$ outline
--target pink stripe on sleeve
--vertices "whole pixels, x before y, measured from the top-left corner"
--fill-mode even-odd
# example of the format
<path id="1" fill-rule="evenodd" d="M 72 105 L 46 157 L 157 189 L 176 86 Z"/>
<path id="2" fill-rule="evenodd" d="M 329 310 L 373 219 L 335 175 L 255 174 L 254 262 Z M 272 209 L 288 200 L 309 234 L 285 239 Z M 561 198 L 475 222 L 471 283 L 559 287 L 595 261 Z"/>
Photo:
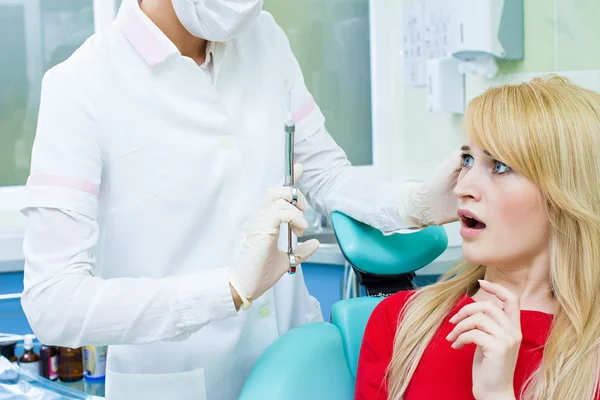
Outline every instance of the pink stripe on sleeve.
<path id="1" fill-rule="evenodd" d="M 302 120 L 309 116 L 314 109 L 316 105 L 314 99 L 311 94 L 309 101 L 302 108 L 295 112 L 294 112 L 292 116 L 295 123 L 299 123 Z"/>
<path id="2" fill-rule="evenodd" d="M 99 193 L 99 185 L 86 181 L 61 175 L 45 174 L 39 173 L 30 175 L 27 181 L 27 186 L 49 186 L 70 188 L 97 196 Z"/>

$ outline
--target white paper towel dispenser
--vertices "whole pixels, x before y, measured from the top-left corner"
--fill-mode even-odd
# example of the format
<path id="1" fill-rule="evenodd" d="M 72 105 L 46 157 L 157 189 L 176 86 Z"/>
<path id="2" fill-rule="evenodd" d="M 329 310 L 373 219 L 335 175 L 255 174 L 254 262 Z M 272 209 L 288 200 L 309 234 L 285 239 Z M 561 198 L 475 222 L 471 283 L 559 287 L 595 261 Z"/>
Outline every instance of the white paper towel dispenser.
<path id="1" fill-rule="evenodd" d="M 523 0 L 453 0 L 453 6 L 451 24 L 452 55 L 459 60 L 468 61 L 485 59 L 520 60 L 524 57 L 524 20 Z"/>

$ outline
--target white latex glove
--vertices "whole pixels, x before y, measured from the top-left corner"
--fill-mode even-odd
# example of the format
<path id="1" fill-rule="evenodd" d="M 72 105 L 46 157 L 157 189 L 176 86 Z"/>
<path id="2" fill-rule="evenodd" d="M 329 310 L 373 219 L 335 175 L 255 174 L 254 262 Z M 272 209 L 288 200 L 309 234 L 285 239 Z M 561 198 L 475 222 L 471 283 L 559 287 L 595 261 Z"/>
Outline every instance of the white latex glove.
<path id="1" fill-rule="evenodd" d="M 400 207 L 400 216 L 407 223 L 416 227 L 423 227 L 431 225 L 440 225 L 459 220 L 457 214 L 458 202 L 457 197 L 453 194 L 461 168 L 461 150 L 455 152 L 436 168 L 434 174 L 422 183 L 418 183 L 407 185 Z"/>
<path id="2" fill-rule="evenodd" d="M 230 269 L 229 277 L 231 285 L 240 297 L 255 300 L 274 285 L 289 270 L 289 259 L 287 253 L 279 250 L 277 246 L 281 223 L 290 223 L 293 231 L 299 238 L 308 227 L 308 224 L 302 213 L 307 209 L 307 202 L 303 194 L 299 192 L 297 206 L 291 204 L 292 198 L 291 187 L 280 187 L 269 190 L 266 200 L 260 215 L 245 228 L 246 234 L 246 241 L 240 253 L 236 262 Z M 301 244 L 293 251 L 299 263 L 303 262 L 317 250 L 320 244 L 318 240 L 311 240 Z M 300 178 L 303 168 L 298 165 L 295 169 L 295 183 Z"/>

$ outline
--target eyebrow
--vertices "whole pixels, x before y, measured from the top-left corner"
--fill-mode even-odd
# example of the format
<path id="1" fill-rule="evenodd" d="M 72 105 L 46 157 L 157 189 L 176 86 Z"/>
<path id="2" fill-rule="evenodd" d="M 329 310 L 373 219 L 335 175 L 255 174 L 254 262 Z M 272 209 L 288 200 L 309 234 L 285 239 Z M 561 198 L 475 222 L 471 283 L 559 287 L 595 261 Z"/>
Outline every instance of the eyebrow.
<path id="1" fill-rule="evenodd" d="M 461 147 L 461 150 L 467 152 L 471 151 L 471 148 L 469 146 L 465 145 Z M 486 150 L 483 150 L 484 153 L 489 156 L 492 157 L 490 153 Z"/>

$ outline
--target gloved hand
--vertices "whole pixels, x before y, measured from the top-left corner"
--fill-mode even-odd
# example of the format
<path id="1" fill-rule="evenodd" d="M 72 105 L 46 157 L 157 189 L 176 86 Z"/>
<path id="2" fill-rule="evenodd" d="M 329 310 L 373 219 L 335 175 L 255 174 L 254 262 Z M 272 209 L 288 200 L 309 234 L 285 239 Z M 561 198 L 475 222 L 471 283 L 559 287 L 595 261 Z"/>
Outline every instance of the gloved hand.
<path id="1" fill-rule="evenodd" d="M 437 167 L 433 175 L 422 183 L 407 185 L 400 207 L 400 217 L 407 223 L 416 227 L 423 227 L 431 225 L 440 225 L 459 220 L 457 214 L 458 202 L 457 197 L 453 194 L 461 168 L 461 151 L 456 151 Z"/>
<path id="2" fill-rule="evenodd" d="M 304 196 L 299 191 L 297 206 L 291 204 L 292 198 L 291 187 L 281 187 L 270 190 L 260 215 L 245 228 L 246 234 L 246 241 L 234 265 L 230 268 L 229 277 L 231 286 L 242 299 L 255 300 L 274 285 L 289 270 L 289 259 L 287 253 L 279 250 L 277 246 L 281 223 L 290 223 L 293 231 L 299 238 L 308 227 L 308 224 L 302 213 L 307 207 L 307 202 Z M 311 240 L 299 245 L 294 251 L 298 263 L 303 262 L 317 250 L 320 244 L 318 240 Z M 298 165 L 295 169 L 295 183 L 300 178 L 303 168 Z"/>

